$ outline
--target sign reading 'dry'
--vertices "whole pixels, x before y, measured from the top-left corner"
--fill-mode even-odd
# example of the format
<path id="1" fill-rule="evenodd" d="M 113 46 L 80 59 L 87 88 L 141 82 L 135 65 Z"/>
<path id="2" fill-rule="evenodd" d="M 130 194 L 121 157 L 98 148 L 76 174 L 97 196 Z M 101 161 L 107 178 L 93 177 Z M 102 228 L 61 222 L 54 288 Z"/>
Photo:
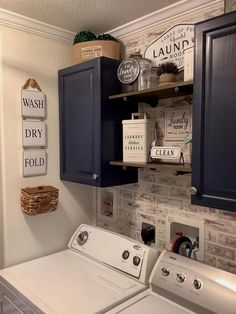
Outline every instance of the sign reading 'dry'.
<path id="1" fill-rule="evenodd" d="M 36 91 L 24 89 L 21 92 L 21 112 L 23 117 L 32 117 L 45 118 L 46 114 L 46 99 L 45 94 L 39 91 Z"/>
<path id="2" fill-rule="evenodd" d="M 178 24 L 167 31 L 159 37 L 152 43 L 148 46 L 144 52 L 144 57 L 152 60 L 154 65 L 158 65 L 167 62 L 173 62 L 177 65 L 180 70 L 184 65 L 184 50 L 188 48 L 193 47 L 194 29 L 194 24 Z"/>
<path id="3" fill-rule="evenodd" d="M 171 147 L 157 146 L 153 146 L 151 149 L 150 156 L 151 154 L 151 158 L 156 159 L 168 159 L 172 160 L 175 159 L 179 159 L 180 157 L 180 148 L 178 147 Z"/>
<path id="4" fill-rule="evenodd" d="M 165 140 L 182 141 L 183 141 L 187 133 L 191 132 L 191 109 L 190 107 L 188 108 L 166 108 L 165 111 Z"/>
<path id="5" fill-rule="evenodd" d="M 28 151 L 27 149 L 27 151 L 23 151 L 23 163 L 22 167 L 23 171 L 23 176 L 25 177 L 27 176 L 42 175 L 46 174 L 47 164 L 47 158 L 46 151 L 42 150 L 32 150 Z"/>
<path id="6" fill-rule="evenodd" d="M 23 121 L 22 124 L 22 145 L 25 147 L 45 147 L 46 145 L 46 126 L 44 122 L 40 121 Z"/>

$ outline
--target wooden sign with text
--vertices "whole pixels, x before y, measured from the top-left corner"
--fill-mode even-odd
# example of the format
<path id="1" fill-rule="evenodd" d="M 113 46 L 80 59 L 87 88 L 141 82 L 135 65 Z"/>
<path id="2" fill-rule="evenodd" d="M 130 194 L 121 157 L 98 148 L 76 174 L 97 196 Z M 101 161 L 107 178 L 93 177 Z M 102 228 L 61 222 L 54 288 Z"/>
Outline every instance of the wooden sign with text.
<path id="1" fill-rule="evenodd" d="M 40 121 L 30 121 L 26 120 L 22 122 L 22 146 L 25 147 L 45 147 L 47 142 L 46 135 L 46 126 L 44 122 Z"/>
<path id="2" fill-rule="evenodd" d="M 30 117 L 45 118 L 46 114 L 46 98 L 44 93 L 43 92 L 31 90 L 23 89 L 21 92 L 21 111 L 22 117 Z"/>
<path id="3" fill-rule="evenodd" d="M 28 151 L 23 151 L 23 163 L 22 167 L 23 171 L 22 170 L 24 178 L 25 177 L 29 176 L 42 175 L 46 174 L 47 164 L 47 158 L 46 151 L 42 150 L 26 150 Z"/>
<path id="4" fill-rule="evenodd" d="M 193 47 L 194 29 L 194 24 L 178 24 L 165 32 L 153 42 L 148 46 L 144 52 L 144 57 L 152 60 L 153 64 L 157 66 L 168 61 L 169 62 L 174 62 L 180 70 L 184 65 L 184 50 L 187 48 Z"/>

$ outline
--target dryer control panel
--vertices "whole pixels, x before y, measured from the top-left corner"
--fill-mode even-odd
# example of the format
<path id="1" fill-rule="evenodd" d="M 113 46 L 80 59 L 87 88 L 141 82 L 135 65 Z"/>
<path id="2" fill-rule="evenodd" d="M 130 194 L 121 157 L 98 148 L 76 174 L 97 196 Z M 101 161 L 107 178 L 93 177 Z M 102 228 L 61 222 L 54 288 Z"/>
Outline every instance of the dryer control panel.
<path id="1" fill-rule="evenodd" d="M 68 247 L 74 251 L 83 253 L 97 260 L 132 276 L 138 279 L 142 282 L 147 282 L 148 278 L 157 256 L 156 250 L 123 236 L 100 228 L 88 225 L 81 225 L 76 231 L 69 242 Z"/>
<path id="2" fill-rule="evenodd" d="M 171 300 L 199 313 L 213 313 L 236 314 L 236 276 L 232 274 L 182 256 L 168 251 L 163 251 L 163 252 L 158 259 L 150 277 L 150 284 L 153 291 L 167 298 L 171 296 Z M 221 301 L 223 297 L 224 302 Z"/>

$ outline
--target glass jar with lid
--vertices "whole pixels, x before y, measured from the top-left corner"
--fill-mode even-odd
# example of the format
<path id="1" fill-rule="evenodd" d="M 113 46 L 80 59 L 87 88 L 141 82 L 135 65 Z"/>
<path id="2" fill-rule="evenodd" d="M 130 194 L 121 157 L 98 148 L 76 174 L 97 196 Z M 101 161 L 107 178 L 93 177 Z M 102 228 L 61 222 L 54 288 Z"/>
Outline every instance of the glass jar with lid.
<path id="1" fill-rule="evenodd" d="M 132 58 L 138 61 L 140 68 L 139 76 L 138 76 L 135 88 L 135 89 L 132 90 L 143 90 L 149 88 L 150 88 L 151 76 L 151 72 L 152 64 L 150 60 L 142 57 L 143 56 L 139 53 L 141 52 L 135 52 L 128 57 L 131 58 Z"/>

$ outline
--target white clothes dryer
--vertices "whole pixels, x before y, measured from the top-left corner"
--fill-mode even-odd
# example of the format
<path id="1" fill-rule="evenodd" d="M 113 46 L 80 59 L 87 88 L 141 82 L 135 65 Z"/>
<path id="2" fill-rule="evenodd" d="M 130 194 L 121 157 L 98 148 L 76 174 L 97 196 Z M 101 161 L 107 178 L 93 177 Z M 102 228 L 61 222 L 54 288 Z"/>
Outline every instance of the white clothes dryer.
<path id="1" fill-rule="evenodd" d="M 236 276 L 232 274 L 204 264 L 168 251 L 163 251 L 156 263 L 150 277 L 150 287 L 146 290 L 113 309 L 107 312 L 107 314 L 170 314 L 236 314 Z"/>
<path id="2" fill-rule="evenodd" d="M 120 235 L 95 227 L 87 225 L 81 225 L 76 231 L 68 244 L 68 248 L 62 251 L 8 268 L 0 271 L 0 290 L 1 314 L 23 314 L 44 313 L 51 314 L 55 313 L 66 314 L 86 314 L 103 313 L 147 288 L 148 279 L 157 257 L 156 250 Z"/>

